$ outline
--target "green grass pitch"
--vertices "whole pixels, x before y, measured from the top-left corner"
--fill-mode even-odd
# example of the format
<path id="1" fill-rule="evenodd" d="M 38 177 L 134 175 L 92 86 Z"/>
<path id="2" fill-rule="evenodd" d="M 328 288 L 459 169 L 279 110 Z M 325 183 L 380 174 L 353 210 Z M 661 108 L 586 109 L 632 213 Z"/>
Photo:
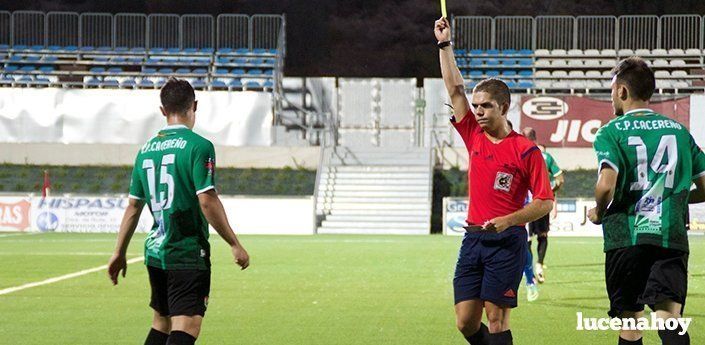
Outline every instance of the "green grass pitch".
<path id="1" fill-rule="evenodd" d="M 252 256 L 251 267 L 243 272 L 234 265 L 228 247 L 216 236 L 212 236 L 213 254 L 213 275 L 210 300 L 199 343 L 212 344 L 464 344 L 454 325 L 452 278 L 460 238 L 437 236 L 243 236 L 242 240 Z M 112 287 L 104 270 L 51 284 L 0 295 L 0 344 L 142 344 L 150 326 L 149 291 L 146 270 L 141 263 L 129 265 L 126 278 L 116 287 Z M 615 344 L 618 336 L 614 331 L 576 331 L 576 312 L 581 311 L 587 317 L 605 317 L 608 304 L 604 287 L 602 241 L 598 238 L 552 238 L 549 243 L 547 281 L 541 288 L 539 300 L 528 304 L 522 282 L 519 308 L 512 310 L 512 329 L 516 344 Z M 0 236 L 0 290 L 106 264 L 114 246 L 115 234 L 49 234 Z M 686 316 L 694 318 L 689 330 L 693 344 L 705 344 L 705 238 L 695 235 L 691 240 L 689 292 Z M 129 249 L 129 258 L 141 256 L 144 236 L 137 234 Z M 660 344 L 656 332 L 646 332 L 645 344 Z"/>

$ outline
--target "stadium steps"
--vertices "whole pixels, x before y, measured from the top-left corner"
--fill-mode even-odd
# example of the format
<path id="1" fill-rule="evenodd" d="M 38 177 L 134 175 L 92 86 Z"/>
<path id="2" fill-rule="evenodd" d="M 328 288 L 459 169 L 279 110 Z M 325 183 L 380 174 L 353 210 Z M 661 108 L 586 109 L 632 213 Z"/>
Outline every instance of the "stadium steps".
<path id="1" fill-rule="evenodd" d="M 359 148 L 338 147 L 325 149 L 324 156 L 318 179 L 318 191 L 316 197 L 316 208 L 320 223 L 317 233 L 328 234 L 428 234 L 430 229 L 432 176 L 431 153 L 427 148 L 409 148 L 401 149 L 379 148 Z"/>

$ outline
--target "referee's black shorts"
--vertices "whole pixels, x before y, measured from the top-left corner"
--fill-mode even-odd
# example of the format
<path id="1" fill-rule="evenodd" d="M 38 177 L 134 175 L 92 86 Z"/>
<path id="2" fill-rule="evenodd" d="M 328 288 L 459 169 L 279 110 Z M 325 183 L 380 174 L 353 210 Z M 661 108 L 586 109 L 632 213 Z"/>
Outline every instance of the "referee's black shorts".
<path id="1" fill-rule="evenodd" d="M 147 266 L 151 288 L 151 299 L 150 306 L 162 316 L 192 316 L 197 315 L 204 316 L 207 306 L 210 287 L 211 274 L 210 270 L 163 270 L 157 267 Z"/>
<path id="2" fill-rule="evenodd" d="M 638 245 L 606 251 L 605 269 L 606 286 L 610 302 L 610 309 L 608 313 L 610 317 L 618 317 L 624 311 L 640 312 L 644 310 L 644 305 L 648 305 L 653 310 L 655 305 L 669 299 L 685 306 L 687 291 L 687 273 L 688 253 L 679 250 L 669 249 L 651 245 Z"/>

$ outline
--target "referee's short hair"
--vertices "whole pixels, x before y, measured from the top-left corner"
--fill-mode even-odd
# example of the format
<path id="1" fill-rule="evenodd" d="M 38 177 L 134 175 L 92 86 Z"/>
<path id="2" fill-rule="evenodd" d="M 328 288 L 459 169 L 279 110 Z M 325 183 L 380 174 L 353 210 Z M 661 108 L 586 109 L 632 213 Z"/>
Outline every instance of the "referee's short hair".
<path id="1" fill-rule="evenodd" d="M 654 73 L 644 60 L 639 57 L 634 56 L 621 60 L 612 70 L 612 76 L 616 78 L 616 82 L 623 84 L 627 87 L 632 98 L 638 99 L 644 101 L 649 101 L 654 92 L 655 88 L 655 80 Z"/>
<path id="2" fill-rule="evenodd" d="M 195 100 L 195 93 L 193 88 L 188 81 L 171 77 L 161 89 L 160 94 L 161 103 L 163 107 L 168 114 L 175 114 L 173 113 L 181 114 L 185 113 L 192 107 Z"/>
<path id="3" fill-rule="evenodd" d="M 511 103 L 511 99 L 510 90 L 506 83 L 496 78 L 489 78 L 481 81 L 474 87 L 473 92 L 486 92 L 490 94 L 493 100 L 494 100 L 500 105 L 507 103 L 509 106 Z"/>

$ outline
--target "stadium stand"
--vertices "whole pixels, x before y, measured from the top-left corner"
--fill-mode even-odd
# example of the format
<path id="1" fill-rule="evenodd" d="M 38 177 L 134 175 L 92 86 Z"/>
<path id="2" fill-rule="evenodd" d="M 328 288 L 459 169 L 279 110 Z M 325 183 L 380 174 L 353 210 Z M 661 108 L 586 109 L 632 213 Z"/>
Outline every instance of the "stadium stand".
<path id="1" fill-rule="evenodd" d="M 608 92 L 610 85 L 610 71 L 620 59 L 635 55 L 646 59 L 656 71 L 658 93 L 672 94 L 703 92 L 705 84 L 705 66 L 703 62 L 703 18 L 696 15 L 673 15 L 660 17 L 650 16 L 589 16 L 571 17 L 567 16 L 509 17 L 494 18 L 482 17 L 455 17 L 454 24 L 458 30 L 455 40 L 458 65 L 470 88 L 483 78 L 498 77 L 506 81 L 509 87 L 517 91 L 526 91 L 532 93 L 593 93 Z M 519 35 L 517 31 L 532 33 Z"/>
<path id="2" fill-rule="evenodd" d="M 243 90 L 272 91 L 281 75 L 284 51 L 279 35 L 283 35 L 283 17 L 266 15 L 221 15 L 216 18 L 206 15 L 160 15 L 85 13 L 16 11 L 12 13 L 0 11 L 0 25 L 10 29 L 0 31 L 0 85 L 10 87 L 118 88 L 160 88 L 166 78 L 173 76 L 190 80 L 195 88 L 203 90 Z M 55 32 L 49 28 L 60 28 Z"/>

